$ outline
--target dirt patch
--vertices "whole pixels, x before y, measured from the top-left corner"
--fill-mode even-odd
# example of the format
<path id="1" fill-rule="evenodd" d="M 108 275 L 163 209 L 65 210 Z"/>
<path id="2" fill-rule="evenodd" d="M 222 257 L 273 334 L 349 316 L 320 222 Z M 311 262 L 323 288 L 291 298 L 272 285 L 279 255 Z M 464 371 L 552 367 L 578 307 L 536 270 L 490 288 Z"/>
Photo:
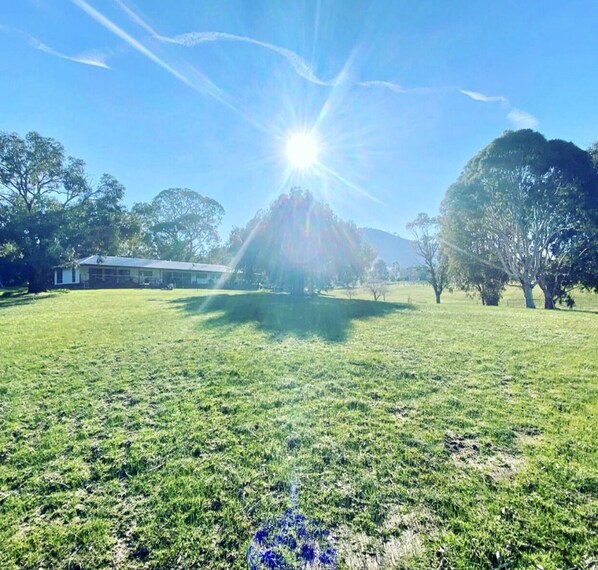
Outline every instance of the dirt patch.
<path id="1" fill-rule="evenodd" d="M 506 449 L 498 449 L 487 443 L 481 443 L 473 437 L 465 435 L 461 436 L 456 435 L 448 431 L 445 436 L 444 445 L 456 466 L 462 468 L 472 468 L 478 470 L 497 481 L 511 479 L 521 470 L 525 462 L 523 457 Z"/>
<path id="2" fill-rule="evenodd" d="M 120 484 L 118 517 L 114 532 L 114 544 L 111 554 L 111 566 L 116 569 L 125 567 L 133 569 L 143 567 L 143 563 L 148 553 L 147 549 L 143 545 L 139 544 L 139 539 L 137 531 L 137 521 L 142 519 L 138 516 L 142 510 L 141 505 L 142 497 L 128 497 L 126 486 L 121 480 Z"/>
<path id="3" fill-rule="evenodd" d="M 115 568 L 121 568 L 126 561 L 130 558 L 130 554 L 131 552 L 129 547 L 125 540 L 121 537 L 117 537 L 115 545 L 112 552 L 112 566 Z"/>
<path id="4" fill-rule="evenodd" d="M 532 427 L 526 427 L 515 430 L 515 435 L 516 441 L 519 447 L 524 447 L 532 445 L 536 445 L 541 439 L 542 435 L 540 430 L 536 428 Z"/>
<path id="5" fill-rule="evenodd" d="M 413 416 L 416 410 L 413 405 L 405 404 L 399 404 L 395 405 L 387 406 L 387 410 L 396 420 L 403 420 Z"/>
<path id="6" fill-rule="evenodd" d="M 425 549 L 423 541 L 424 536 L 431 536 L 434 532 L 434 527 L 431 516 L 427 511 L 390 507 L 386 521 L 380 530 L 384 536 L 372 537 L 362 532 L 356 533 L 345 527 L 339 531 L 337 540 L 339 556 L 345 567 L 351 570 L 406 570 L 413 567 L 414 560 L 422 560 L 425 554 Z"/>

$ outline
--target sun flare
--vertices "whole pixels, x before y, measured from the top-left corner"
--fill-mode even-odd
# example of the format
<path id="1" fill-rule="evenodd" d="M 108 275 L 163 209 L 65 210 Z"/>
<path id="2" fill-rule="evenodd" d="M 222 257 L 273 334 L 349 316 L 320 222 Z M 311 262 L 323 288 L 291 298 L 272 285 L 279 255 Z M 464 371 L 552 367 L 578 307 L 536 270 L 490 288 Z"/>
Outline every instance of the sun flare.
<path id="1" fill-rule="evenodd" d="M 288 139 L 286 146 L 286 152 L 287 158 L 293 167 L 299 169 L 307 169 L 317 164 L 319 148 L 317 139 L 313 133 L 305 132 L 292 134 Z"/>

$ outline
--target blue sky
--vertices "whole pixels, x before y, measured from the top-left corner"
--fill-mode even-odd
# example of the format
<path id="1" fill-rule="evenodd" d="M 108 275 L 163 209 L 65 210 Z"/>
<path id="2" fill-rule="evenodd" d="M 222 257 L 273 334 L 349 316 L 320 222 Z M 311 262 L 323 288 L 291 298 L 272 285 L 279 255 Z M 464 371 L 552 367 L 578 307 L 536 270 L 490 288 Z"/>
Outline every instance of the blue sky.
<path id="1" fill-rule="evenodd" d="M 563 138 L 585 148 L 598 139 L 598 4 L 595 0 L 559 1 L 304 1 L 271 1 L 101 0 L 0 1 L 0 129 L 24 134 L 32 129 L 63 142 L 68 153 L 84 159 L 94 180 L 107 171 L 127 186 L 127 202 L 147 201 L 167 187 L 188 187 L 221 201 L 227 212 L 222 229 L 225 238 L 231 225 L 241 225 L 282 191 L 296 185 L 306 186 L 331 204 L 338 214 L 357 223 L 407 235 L 404 225 L 421 211 L 436 213 L 445 191 L 472 155 L 507 129 L 534 127 L 549 138 Z M 320 167 L 307 172 L 291 171 L 283 151 L 288 134 L 307 128 L 316 130 L 321 146 Z"/>

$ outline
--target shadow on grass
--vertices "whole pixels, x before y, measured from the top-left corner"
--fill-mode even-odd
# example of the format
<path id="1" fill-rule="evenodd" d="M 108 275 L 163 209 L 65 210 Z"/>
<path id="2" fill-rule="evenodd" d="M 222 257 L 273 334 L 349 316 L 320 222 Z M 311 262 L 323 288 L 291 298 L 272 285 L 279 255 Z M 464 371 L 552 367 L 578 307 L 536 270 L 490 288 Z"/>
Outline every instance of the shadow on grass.
<path id="1" fill-rule="evenodd" d="M 317 336 L 328 341 L 345 341 L 353 320 L 359 320 L 383 316 L 398 310 L 414 309 L 411 305 L 361 300 L 347 300 L 322 296 L 300 298 L 283 294 L 265 293 L 249 293 L 245 294 L 223 294 L 177 299 L 170 301 L 190 315 L 206 314 L 211 315 L 201 326 L 223 327 L 251 323 L 274 337 L 290 335 L 301 338 Z"/>
<path id="2" fill-rule="evenodd" d="M 29 304 L 39 300 L 55 297 L 59 294 L 55 292 L 49 293 L 31 294 L 23 290 L 14 291 L 8 290 L 0 294 L 0 309 L 13 306 L 17 306 Z"/>

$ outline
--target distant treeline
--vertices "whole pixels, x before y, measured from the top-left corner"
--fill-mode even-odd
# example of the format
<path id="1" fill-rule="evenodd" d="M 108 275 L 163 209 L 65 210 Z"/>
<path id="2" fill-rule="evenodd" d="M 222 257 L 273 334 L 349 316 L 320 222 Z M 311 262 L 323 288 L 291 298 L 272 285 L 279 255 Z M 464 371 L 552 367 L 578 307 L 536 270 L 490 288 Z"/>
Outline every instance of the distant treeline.
<path id="1" fill-rule="evenodd" d="M 225 242 L 217 232 L 226 211 L 217 201 L 188 188 L 168 188 L 149 201 L 127 208 L 123 203 L 125 188 L 114 177 L 104 173 L 97 184 L 91 184 L 83 161 L 66 155 L 61 143 L 31 131 L 24 138 L 14 133 L 0 133 L 0 285 L 28 284 L 30 292 L 41 292 L 51 285 L 52 266 L 75 264 L 77 259 L 91 255 L 112 255 L 229 264 L 243 273 L 243 279 L 300 294 L 318 292 L 334 286 L 352 287 L 356 283 L 369 284 L 375 299 L 384 294 L 380 284 L 390 280 L 426 278 L 433 286 L 438 303 L 445 287 L 456 286 L 480 295 L 483 304 L 498 305 L 507 282 L 521 284 L 528 308 L 534 306 L 532 291 L 537 284 L 545 294 L 545 308 L 553 308 L 558 301 L 570 301 L 569 293 L 575 285 L 598 290 L 598 144 L 585 151 L 562 140 L 548 140 L 532 130 L 508 131 L 470 159 L 458 180 L 448 190 L 436 218 L 423 213 L 408 225 L 424 264 L 421 268 L 385 267 L 353 223 L 340 220 L 327 205 L 317 200 L 308 190 L 294 189 L 278 198 L 265 210 L 258 211 L 245 227 L 234 227 Z"/>

